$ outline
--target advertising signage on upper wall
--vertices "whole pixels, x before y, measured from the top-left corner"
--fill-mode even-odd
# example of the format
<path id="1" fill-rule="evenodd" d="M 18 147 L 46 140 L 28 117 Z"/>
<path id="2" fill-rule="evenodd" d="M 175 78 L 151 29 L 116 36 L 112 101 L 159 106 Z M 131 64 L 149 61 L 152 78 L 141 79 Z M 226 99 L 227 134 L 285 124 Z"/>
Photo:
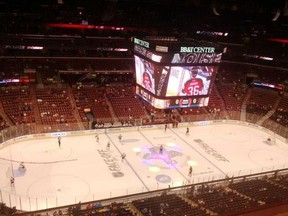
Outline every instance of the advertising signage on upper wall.
<path id="1" fill-rule="evenodd" d="M 220 63 L 221 61 L 222 53 L 216 52 L 216 48 L 214 47 L 199 46 L 195 46 L 193 47 L 180 47 L 178 53 L 174 53 L 173 56 L 171 63 L 174 64 L 178 63 L 185 64 L 209 64 Z"/>
<path id="2" fill-rule="evenodd" d="M 154 49 L 149 42 L 134 38 L 134 53 L 139 56 L 143 57 L 156 63 L 171 65 L 192 64 L 190 65 L 197 64 L 219 64 L 221 61 L 222 53 L 216 50 L 216 48 L 211 46 L 193 46 L 195 47 L 187 46 L 179 46 L 177 50 L 170 51 L 168 46 L 160 46 L 156 44 Z"/>
<path id="3" fill-rule="evenodd" d="M 282 91 L 284 90 L 284 86 L 283 86 L 280 84 L 275 84 L 277 85 L 268 83 L 258 81 L 254 81 L 252 84 L 256 86 L 269 88 Z"/>
<path id="4" fill-rule="evenodd" d="M 171 64 L 219 64 L 221 61 L 222 53 L 175 53 L 171 61 Z"/>
<path id="5" fill-rule="evenodd" d="M 139 45 L 143 47 L 149 48 L 149 42 L 136 38 L 134 38 L 134 43 Z"/>
<path id="6" fill-rule="evenodd" d="M 180 52 L 183 53 L 215 53 L 215 47 L 180 47 Z"/>
<path id="7" fill-rule="evenodd" d="M 153 61 L 154 62 L 160 63 L 163 62 L 162 59 L 163 56 L 162 56 L 158 54 L 156 54 L 145 48 L 141 46 L 135 45 L 134 46 L 134 52 L 141 56 L 142 56 L 148 59 Z"/>

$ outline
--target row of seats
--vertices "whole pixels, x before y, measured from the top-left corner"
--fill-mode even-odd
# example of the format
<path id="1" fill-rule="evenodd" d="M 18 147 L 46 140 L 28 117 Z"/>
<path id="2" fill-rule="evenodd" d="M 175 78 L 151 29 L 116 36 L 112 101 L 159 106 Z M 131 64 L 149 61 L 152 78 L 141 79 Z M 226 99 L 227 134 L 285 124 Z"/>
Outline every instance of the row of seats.
<path id="1" fill-rule="evenodd" d="M 32 101 L 30 97 L 29 90 L 27 87 L 22 87 L 18 88 L 14 87 L 16 88 L 1 88 L 0 91 L 0 100 L 7 116 L 8 116 L 14 125 L 29 123 L 33 123 L 35 122 L 34 113 L 34 108 L 32 104 Z"/>
<path id="2" fill-rule="evenodd" d="M 115 112 L 117 118 L 121 120 L 130 121 L 134 119 L 141 118 L 147 119 L 146 123 L 163 123 L 176 117 L 180 120 L 179 114 L 182 116 L 189 115 L 200 116 L 207 113 L 216 114 L 221 112 L 225 106 L 234 110 L 239 111 L 246 92 L 240 87 L 230 88 L 221 84 L 213 87 L 208 107 L 194 108 L 183 108 L 178 110 L 175 115 L 168 115 L 162 110 L 156 109 L 144 102 L 136 96 L 134 87 L 129 86 L 99 87 L 92 85 L 72 88 L 73 98 L 67 94 L 67 88 L 43 89 L 36 89 L 37 105 L 39 110 L 41 119 L 43 124 L 73 123 L 77 123 L 77 112 L 82 122 L 88 122 L 87 116 L 87 112 L 91 112 L 96 119 L 109 119 L 110 122 L 112 118 L 112 112 Z M 35 106 L 29 93 L 30 89 L 25 87 L 13 88 L 2 88 L 0 98 L 4 109 L 7 115 L 15 125 L 19 124 L 35 122 Z M 247 112 L 262 116 L 272 109 L 276 102 L 280 99 L 277 111 L 271 117 L 271 119 L 285 126 L 288 121 L 288 108 L 287 96 L 278 97 L 278 93 L 272 90 L 266 90 L 255 87 L 251 89 L 251 95 L 247 103 Z M 76 104 L 76 108 L 71 108 L 74 100 Z M 229 90 L 228 96 L 224 94 Z M 220 94 L 217 93 L 220 88 Z"/>
<path id="3" fill-rule="evenodd" d="M 83 86 L 79 87 L 79 86 L 73 88 L 73 92 L 79 114 L 82 120 L 83 121 L 87 121 L 86 113 L 91 112 L 97 120 L 98 119 L 111 119 L 112 117 L 107 100 L 105 96 L 105 88 L 97 88 L 93 86 Z"/>
<path id="4" fill-rule="evenodd" d="M 274 179 L 254 179 L 250 180 L 247 180 L 242 182 L 231 184 L 230 188 L 235 190 L 242 194 L 243 194 L 249 197 L 253 198 L 258 201 L 263 205 L 264 204 L 273 204 L 277 203 L 286 202 L 288 201 L 288 191 L 287 184 L 285 185 L 281 185 L 279 184 L 280 182 L 277 184 L 274 183 Z"/>
<path id="5" fill-rule="evenodd" d="M 88 215 L 99 216 L 109 216 L 107 215 L 116 216 L 132 216 L 134 215 L 127 205 L 124 203 L 118 203 L 114 202 L 109 205 L 102 206 L 101 203 L 95 203 L 95 205 L 89 204 L 84 208 L 82 210 L 81 205 L 77 205 L 73 208 L 69 208 L 68 210 L 68 214 L 71 215 L 85 215 L 90 216 Z"/>
<path id="6" fill-rule="evenodd" d="M 280 124 L 285 127 L 288 127 L 288 99 L 287 95 L 284 95 L 280 100 L 280 101 L 278 105 L 277 109 L 270 118 L 271 119 L 276 122 Z"/>
<path id="7" fill-rule="evenodd" d="M 55 215 L 95 215 L 100 216 L 113 215 L 130 216 L 134 215 L 153 216 L 186 216 L 195 215 L 199 216 L 214 215 L 240 215 L 251 212 L 278 204 L 287 204 L 288 200 L 288 174 L 285 172 L 276 172 L 272 175 L 266 176 L 235 178 L 237 179 L 229 178 L 224 181 L 216 183 L 215 182 L 187 185 L 187 187 L 175 191 L 168 188 L 168 189 L 160 193 L 152 193 L 148 195 L 140 197 L 130 196 L 125 202 L 121 201 L 113 202 L 109 204 L 105 204 L 99 201 L 91 202 L 84 204 L 79 203 L 69 207 L 60 209 L 57 211 L 53 210 Z"/>
<path id="8" fill-rule="evenodd" d="M 135 94 L 135 90 L 133 86 L 124 87 L 120 86 L 122 87 L 110 87 L 110 88 L 106 90 L 108 91 L 107 96 L 109 98 L 115 112 L 118 118 L 136 119 L 146 115 L 145 114 L 143 106 L 139 99 Z"/>
<path id="9" fill-rule="evenodd" d="M 70 98 L 69 97 L 66 89 L 36 89 L 37 105 L 39 108 L 41 119 L 43 125 L 49 125 L 63 123 L 77 123 L 77 120 L 74 114 Z"/>
<path id="10" fill-rule="evenodd" d="M 209 215 L 206 211 L 202 209 L 198 206 L 193 206 L 186 202 L 178 196 L 174 194 L 164 194 L 160 196 L 154 196 L 149 198 L 132 201 L 132 204 L 141 212 L 143 216 L 150 216 L 157 215 L 161 216 L 168 215 L 174 216 L 191 215 L 197 215 L 202 216 Z"/>
<path id="11" fill-rule="evenodd" d="M 170 195 L 164 194 L 160 196 L 154 196 L 132 201 L 132 203 L 144 216 L 157 215 L 226 215 L 240 214 L 242 212 L 248 212 L 267 205 L 268 206 L 278 203 L 287 203 L 288 199 L 287 197 L 288 193 L 288 179 L 287 175 L 280 175 L 269 177 L 265 176 L 260 178 L 247 179 L 243 179 L 236 182 L 231 182 L 227 185 L 203 184 L 191 187 L 187 189 L 185 195 L 169 194 Z M 180 198 L 184 196 L 189 199 Z"/>
<path id="12" fill-rule="evenodd" d="M 277 101 L 278 99 L 278 92 L 274 91 L 275 90 L 264 89 L 256 87 L 255 86 L 252 90 L 252 92 L 248 102 L 247 103 L 247 112 L 255 114 L 264 115 L 268 113 L 273 107 Z"/>
<path id="13" fill-rule="evenodd" d="M 226 110 L 230 110 L 239 111 L 241 110 L 242 103 L 244 98 L 246 94 L 246 90 L 245 87 L 242 86 L 242 84 L 237 84 L 239 85 L 219 85 L 217 86 L 219 91 L 221 94 L 225 102 L 225 106 Z"/>
<path id="14" fill-rule="evenodd" d="M 222 214 L 232 212 L 237 212 L 254 207 L 260 206 L 260 204 L 255 200 L 248 197 L 242 196 L 230 189 L 226 187 L 220 186 L 210 186 L 202 185 L 198 190 L 194 189 L 193 192 L 188 193 L 188 198 L 195 201 L 198 205 L 210 210 L 211 211 L 218 214 Z"/>

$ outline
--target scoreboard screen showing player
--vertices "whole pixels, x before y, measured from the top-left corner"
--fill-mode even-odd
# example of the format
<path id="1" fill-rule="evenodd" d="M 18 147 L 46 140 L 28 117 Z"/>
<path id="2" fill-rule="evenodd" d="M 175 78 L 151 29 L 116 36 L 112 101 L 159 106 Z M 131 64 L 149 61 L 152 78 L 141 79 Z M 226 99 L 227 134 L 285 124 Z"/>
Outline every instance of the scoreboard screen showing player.
<path id="1" fill-rule="evenodd" d="M 214 66 L 188 66 L 186 67 L 171 67 L 169 77 L 166 94 L 167 97 L 176 96 L 205 96 L 210 94 L 210 88 L 211 84 L 214 80 L 218 67 Z"/>
<path id="2" fill-rule="evenodd" d="M 176 47 L 176 51 L 161 53 L 154 49 L 155 45 L 153 41 L 139 40 L 143 43 L 139 43 L 137 39 L 134 45 L 134 51 L 136 83 L 136 94 L 148 102 L 153 106 L 159 109 L 186 107 L 195 107 L 208 106 L 209 98 L 221 59 L 222 52 L 211 46 L 196 46 L 192 47 L 182 46 Z"/>

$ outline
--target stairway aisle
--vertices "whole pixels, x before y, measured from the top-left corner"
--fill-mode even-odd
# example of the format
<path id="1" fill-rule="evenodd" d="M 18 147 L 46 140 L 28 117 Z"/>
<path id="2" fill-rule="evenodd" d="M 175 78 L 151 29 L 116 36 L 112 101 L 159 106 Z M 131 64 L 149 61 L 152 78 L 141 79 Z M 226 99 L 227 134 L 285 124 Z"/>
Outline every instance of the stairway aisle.
<path id="1" fill-rule="evenodd" d="M 42 124 L 40 111 L 39 110 L 37 99 L 35 86 L 31 84 L 29 87 L 29 91 L 32 104 L 34 113 L 35 121 L 37 125 L 41 125 Z"/>
<path id="2" fill-rule="evenodd" d="M 219 92 L 216 86 L 214 84 L 213 88 L 213 92 L 214 90 L 215 92 L 219 98 L 220 98 L 223 109 L 223 113 L 225 118 L 228 119 L 230 119 L 230 116 L 228 112 L 225 107 L 226 107 L 226 104 L 222 96 Z"/>
<path id="3" fill-rule="evenodd" d="M 109 107 L 109 112 L 110 112 L 113 119 L 113 122 L 119 122 L 119 120 L 114 110 L 113 106 L 110 101 L 109 98 L 108 99 L 105 95 L 106 102 Z"/>
<path id="4" fill-rule="evenodd" d="M 281 99 L 280 95 L 279 97 L 278 95 L 278 100 L 276 102 L 273 106 L 271 110 L 256 123 L 256 124 L 261 125 L 262 125 L 264 121 L 270 118 L 275 112 L 276 111 Z"/>
<path id="5" fill-rule="evenodd" d="M 3 119 L 6 123 L 7 124 L 10 126 L 14 125 L 13 124 L 13 123 L 10 119 L 6 114 L 3 107 L 1 101 L 0 103 L 0 115 L 1 115 Z"/>
<path id="6" fill-rule="evenodd" d="M 247 105 L 246 107 L 248 100 L 249 100 L 252 93 L 252 89 L 250 88 L 248 88 L 248 90 L 242 103 L 240 116 L 240 120 L 242 121 L 246 121 L 246 109 Z"/>
<path id="7" fill-rule="evenodd" d="M 77 120 L 79 127 L 80 130 L 84 130 L 85 128 L 83 124 L 82 120 L 77 110 L 77 107 L 74 95 L 71 87 L 69 85 L 67 88 L 67 93 L 70 100 L 71 106 L 72 106 L 73 114 Z"/>

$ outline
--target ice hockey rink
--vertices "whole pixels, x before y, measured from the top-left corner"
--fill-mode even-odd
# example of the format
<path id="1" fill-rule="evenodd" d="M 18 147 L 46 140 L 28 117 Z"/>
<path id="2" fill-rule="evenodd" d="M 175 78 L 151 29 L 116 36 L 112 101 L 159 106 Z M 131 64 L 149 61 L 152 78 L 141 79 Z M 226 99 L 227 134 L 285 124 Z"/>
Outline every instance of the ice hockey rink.
<path id="1" fill-rule="evenodd" d="M 143 192 L 211 180 L 221 179 L 227 176 L 237 176 L 279 169 L 288 168 L 288 146 L 284 139 L 279 139 L 274 135 L 260 128 L 241 124 L 222 123 L 218 124 L 181 125 L 177 128 L 169 127 L 165 132 L 164 125 L 127 128 L 97 129 L 86 133 L 76 132 L 69 136 L 64 132 L 56 133 L 44 136 L 35 136 L 30 139 L 20 139 L 6 146 L 0 150 L 0 201 L 23 210 L 36 210 L 77 203 Z M 19 170 L 19 162 L 24 162 L 26 170 Z M 10 183 L 10 178 L 13 174 L 15 181 L 14 187 Z M 190 165 L 193 169 L 192 176 L 188 175 Z M 57 137 L 61 135 L 61 145 L 59 146 Z M 122 153 L 126 154 L 125 160 L 120 157 Z M 190 134 L 185 134 L 188 126 Z M 111 148 L 106 148 L 109 141 Z M 159 150 L 162 144 L 163 152 Z M 99 138 L 97 143 L 96 133 Z M 122 134 L 122 139 L 117 138 Z"/>

